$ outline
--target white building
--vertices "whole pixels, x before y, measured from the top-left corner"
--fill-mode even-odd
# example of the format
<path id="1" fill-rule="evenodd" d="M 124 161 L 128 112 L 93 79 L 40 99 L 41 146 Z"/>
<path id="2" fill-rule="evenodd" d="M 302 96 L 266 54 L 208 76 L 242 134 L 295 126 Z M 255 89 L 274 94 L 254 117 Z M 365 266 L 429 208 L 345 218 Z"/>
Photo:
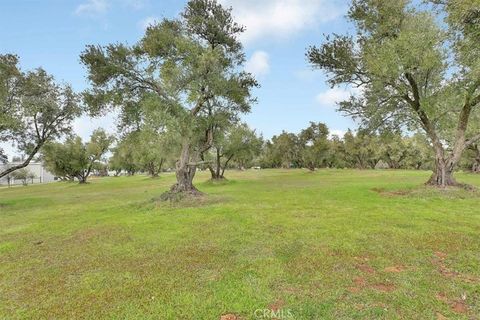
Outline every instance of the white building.
<path id="1" fill-rule="evenodd" d="M 30 178 L 26 181 L 30 184 L 33 183 L 49 183 L 57 180 L 55 176 L 44 168 L 43 164 L 39 162 L 30 162 L 26 169 L 33 174 L 34 178 Z M 8 167 L 15 166 L 21 163 L 12 162 L 14 163 L 0 164 L 0 172 L 8 168 Z M 0 185 L 8 185 L 8 177 L 6 176 L 1 178 L 0 179 Z M 22 181 L 15 181 L 12 177 L 9 184 L 13 185 L 22 184 Z"/>

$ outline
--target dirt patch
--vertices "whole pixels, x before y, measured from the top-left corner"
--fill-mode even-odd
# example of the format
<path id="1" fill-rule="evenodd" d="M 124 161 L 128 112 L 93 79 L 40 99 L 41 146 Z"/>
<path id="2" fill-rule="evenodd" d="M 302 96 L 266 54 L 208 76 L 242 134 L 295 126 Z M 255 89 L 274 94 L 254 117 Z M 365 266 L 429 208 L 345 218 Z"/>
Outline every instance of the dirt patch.
<path id="1" fill-rule="evenodd" d="M 352 293 L 357 293 L 361 291 L 362 289 L 363 288 L 355 287 L 349 287 L 347 290 Z"/>
<path id="2" fill-rule="evenodd" d="M 359 287 L 363 287 L 366 285 L 366 281 L 365 278 L 361 277 L 356 277 L 354 280 L 355 285 Z"/>
<path id="3" fill-rule="evenodd" d="M 449 300 L 446 294 L 442 292 L 441 293 L 437 293 L 435 297 L 436 297 L 436 299 L 442 302 L 447 303 L 449 302 Z"/>
<path id="4" fill-rule="evenodd" d="M 372 188 L 371 191 L 375 192 L 383 196 L 391 197 L 396 196 L 405 196 L 410 194 L 412 192 L 409 190 L 395 190 L 389 191 L 384 188 Z"/>
<path id="5" fill-rule="evenodd" d="M 443 260 L 443 259 L 447 258 L 447 254 L 439 251 L 436 251 L 434 254 L 436 257 Z"/>
<path id="6" fill-rule="evenodd" d="M 371 274 L 375 273 L 375 269 L 372 268 L 372 267 L 365 263 L 361 264 L 359 264 L 355 267 L 359 270 L 365 273 Z"/>
<path id="7" fill-rule="evenodd" d="M 349 287 L 347 290 L 352 293 L 357 293 L 359 292 L 366 287 L 366 281 L 364 277 L 359 277 L 361 276 L 354 278 L 353 283 L 354 281 L 354 286 Z"/>
<path id="8" fill-rule="evenodd" d="M 268 306 L 268 309 L 274 311 L 274 312 L 279 310 L 283 308 L 285 306 L 285 302 L 281 299 L 278 300 Z"/>
<path id="9" fill-rule="evenodd" d="M 225 314 L 220 317 L 220 320 L 239 320 L 239 316 L 238 318 L 235 314 Z"/>
<path id="10" fill-rule="evenodd" d="M 461 297 L 461 299 L 453 300 L 449 299 L 445 293 L 437 293 L 435 297 L 436 297 L 436 299 L 446 304 L 450 305 L 452 311 L 463 314 L 468 312 L 468 307 L 466 303 L 467 297 L 465 292 Z"/>
<path id="11" fill-rule="evenodd" d="M 192 197 L 189 196 L 168 201 L 162 200 L 160 198 L 156 198 L 152 199 L 152 200 L 157 208 L 166 208 L 164 207 L 173 208 L 192 208 L 201 207 L 227 202 L 228 198 L 224 196 L 208 195 L 203 194 L 198 196 Z"/>
<path id="12" fill-rule="evenodd" d="M 380 283 L 372 285 L 372 288 L 378 291 L 385 292 L 391 292 L 395 290 L 395 286 L 392 284 L 383 283 Z"/>
<path id="13" fill-rule="evenodd" d="M 433 264 L 438 267 L 437 268 L 439 272 L 440 273 L 444 276 L 449 278 L 457 275 L 457 273 L 449 269 L 445 264 L 445 260 L 448 254 L 438 251 L 434 253 L 434 258 L 432 258 L 432 264 Z"/>
<path id="14" fill-rule="evenodd" d="M 439 273 L 443 276 L 447 278 L 457 278 L 469 283 L 476 283 L 480 282 L 480 278 L 470 275 L 462 274 L 454 270 L 453 270 L 446 266 L 445 261 L 445 260 L 447 256 L 448 255 L 442 252 L 438 251 L 434 253 L 434 257 L 432 259 L 432 264 L 436 266 Z"/>
<path id="15" fill-rule="evenodd" d="M 451 308 L 454 312 L 459 313 L 463 313 L 461 314 L 467 313 L 468 309 L 464 301 L 460 300 L 452 303 Z"/>
<path id="16" fill-rule="evenodd" d="M 391 273 L 400 273 L 406 270 L 407 268 L 404 266 L 398 265 L 396 266 L 387 267 L 383 270 L 386 272 Z"/>

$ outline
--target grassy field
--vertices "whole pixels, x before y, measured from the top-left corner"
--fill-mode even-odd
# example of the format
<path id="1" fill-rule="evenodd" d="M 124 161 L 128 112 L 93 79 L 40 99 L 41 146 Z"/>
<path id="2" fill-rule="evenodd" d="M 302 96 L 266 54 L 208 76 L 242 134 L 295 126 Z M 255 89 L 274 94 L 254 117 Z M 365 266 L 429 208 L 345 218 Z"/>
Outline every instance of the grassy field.
<path id="1" fill-rule="evenodd" d="M 476 319 L 480 314 L 480 195 L 474 192 L 460 191 L 431 191 L 420 186 L 428 177 L 428 172 L 323 170 L 314 173 L 298 170 L 264 170 L 243 172 L 228 172 L 229 181 L 221 184 L 211 184 L 206 173 L 197 174 L 196 185 L 210 196 L 199 203 L 165 204 L 154 200 L 173 183 L 174 175 L 165 175 L 158 179 L 131 177 L 97 179 L 86 185 L 66 183 L 0 189 L 0 319 L 220 319 L 223 314 L 225 319 L 270 319 L 272 314 L 265 311 L 273 310 L 279 319 Z M 459 180 L 480 186 L 480 176 L 458 174 Z"/>

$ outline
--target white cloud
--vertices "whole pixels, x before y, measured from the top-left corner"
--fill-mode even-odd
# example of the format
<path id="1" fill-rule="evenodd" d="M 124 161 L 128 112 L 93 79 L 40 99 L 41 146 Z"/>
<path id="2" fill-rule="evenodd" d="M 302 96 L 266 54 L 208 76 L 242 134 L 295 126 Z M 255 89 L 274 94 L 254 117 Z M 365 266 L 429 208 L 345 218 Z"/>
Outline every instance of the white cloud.
<path id="1" fill-rule="evenodd" d="M 345 130 L 333 129 L 331 130 L 329 130 L 329 138 L 332 138 L 334 136 L 338 136 L 339 138 L 343 138 L 346 132 Z"/>
<path id="2" fill-rule="evenodd" d="M 314 28 L 320 24 L 333 20 L 342 14 L 345 10 L 344 5 L 338 5 L 335 0 L 233 0 L 219 0 L 222 4 L 233 8 L 233 13 L 237 22 L 247 27 L 246 33 L 241 35 L 242 42 L 246 43 L 255 41 L 264 38 L 286 39 L 293 35 L 306 29 Z"/>
<path id="3" fill-rule="evenodd" d="M 78 15 L 85 15 L 92 16 L 106 13 L 107 10 L 109 6 L 109 4 L 107 0 L 87 0 L 86 2 L 81 4 L 76 7 L 75 13 Z"/>
<path id="4" fill-rule="evenodd" d="M 156 17 L 151 16 L 147 17 L 138 22 L 138 24 L 137 24 L 140 29 L 145 30 L 150 26 L 153 25 L 161 20 L 161 19 L 157 17 Z"/>
<path id="5" fill-rule="evenodd" d="M 256 76 L 262 76 L 268 74 L 270 67 L 269 60 L 269 56 L 266 52 L 262 51 L 256 51 L 246 63 L 245 66 L 245 70 L 255 75 Z"/>
<path id="6" fill-rule="evenodd" d="M 316 99 L 319 104 L 325 107 L 332 107 L 336 106 L 336 104 L 342 101 L 349 99 L 352 94 L 352 92 L 353 91 L 339 88 L 331 88 L 333 89 L 328 89 L 328 90 L 317 95 Z"/>
<path id="7" fill-rule="evenodd" d="M 358 97 L 362 95 L 363 89 L 355 87 L 353 88 L 340 88 L 336 87 L 327 90 L 317 95 L 316 99 L 319 104 L 324 107 L 335 107 L 338 103 L 349 99 L 351 96 Z"/>

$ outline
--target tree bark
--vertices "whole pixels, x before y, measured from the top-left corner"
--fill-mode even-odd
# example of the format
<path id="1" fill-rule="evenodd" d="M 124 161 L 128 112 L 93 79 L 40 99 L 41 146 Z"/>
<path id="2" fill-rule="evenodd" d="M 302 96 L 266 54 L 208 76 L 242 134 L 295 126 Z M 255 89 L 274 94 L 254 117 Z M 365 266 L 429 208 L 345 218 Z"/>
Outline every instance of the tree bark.
<path id="1" fill-rule="evenodd" d="M 229 162 L 230 162 L 234 155 L 235 154 L 231 154 L 228 158 L 224 164 L 224 165 L 221 171 L 221 175 L 222 179 L 226 179 L 224 177 L 224 174 Z"/>
<path id="2" fill-rule="evenodd" d="M 216 148 L 216 166 L 215 179 L 222 179 L 223 177 L 223 175 L 221 175 L 221 156 L 219 148 Z"/>
<path id="3" fill-rule="evenodd" d="M 454 186 L 458 185 L 453 176 L 454 170 L 466 146 L 465 139 L 465 133 L 468 123 L 471 110 L 468 100 L 462 109 L 459 120 L 454 148 L 451 154 L 447 157 L 446 154 L 445 149 L 438 135 L 435 127 L 424 110 L 422 109 L 420 101 L 420 95 L 417 83 L 411 74 L 406 73 L 406 77 L 412 88 L 413 96 L 412 100 L 407 94 L 404 99 L 411 105 L 413 109 L 418 115 L 424 130 L 431 140 L 436 155 L 434 172 L 426 184 L 439 187 Z"/>
<path id="4" fill-rule="evenodd" d="M 442 158 L 437 157 L 435 161 L 435 166 L 434 171 L 431 177 L 427 183 L 427 185 L 435 186 L 439 187 L 456 186 L 458 185 L 457 181 L 454 179 L 453 174 L 456 163 L 451 160 L 446 160 Z"/>
<path id="5" fill-rule="evenodd" d="M 196 165 L 191 163 L 190 162 L 191 153 L 190 148 L 190 142 L 184 141 L 180 158 L 176 163 L 176 178 L 177 182 L 171 187 L 170 191 L 164 194 L 163 199 L 170 199 L 178 194 L 187 194 L 196 196 L 202 193 L 193 185 L 193 181 L 196 171 Z"/>
<path id="6" fill-rule="evenodd" d="M 480 146 L 475 146 L 476 158 L 475 156 L 474 162 L 472 166 L 472 172 L 475 173 L 480 173 Z"/>
<path id="7" fill-rule="evenodd" d="M 22 163 L 18 165 L 8 168 L 0 173 L 0 178 L 1 178 L 17 170 L 27 167 L 33 158 L 38 152 L 43 145 L 45 141 L 39 141 L 35 147 L 26 160 Z"/>

